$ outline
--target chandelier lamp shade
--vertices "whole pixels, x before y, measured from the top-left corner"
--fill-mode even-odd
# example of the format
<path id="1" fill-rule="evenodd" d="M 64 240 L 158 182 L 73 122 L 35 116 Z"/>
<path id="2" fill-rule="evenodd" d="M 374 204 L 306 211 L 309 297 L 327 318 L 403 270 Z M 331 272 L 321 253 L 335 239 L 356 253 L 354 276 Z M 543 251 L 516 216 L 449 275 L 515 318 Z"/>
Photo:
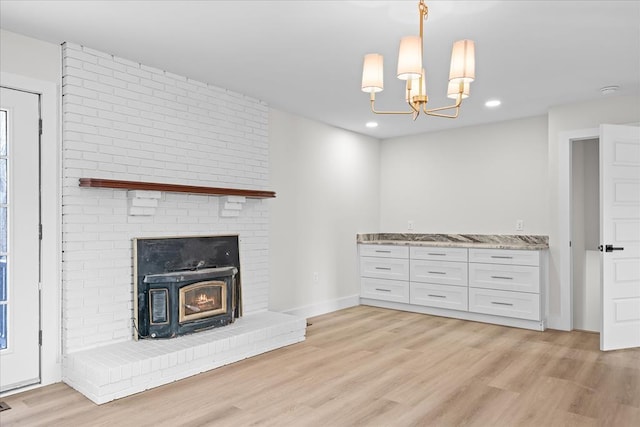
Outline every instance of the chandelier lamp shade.
<path id="1" fill-rule="evenodd" d="M 458 117 L 460 107 L 463 99 L 468 98 L 470 93 L 470 84 L 475 78 L 475 46 L 473 40 L 459 40 L 454 43 L 452 49 L 447 97 L 455 100 L 455 104 L 431 109 L 427 108 L 428 98 L 426 90 L 426 75 L 423 66 L 423 50 L 424 46 L 423 25 L 428 16 L 428 9 L 423 0 L 420 0 L 418 7 L 420 17 L 419 36 L 408 36 L 401 39 L 398 57 L 397 78 L 406 82 L 405 100 L 410 108 L 406 111 L 379 111 L 375 109 L 375 94 L 384 90 L 383 65 L 383 56 L 376 53 L 366 54 L 364 59 L 361 89 L 370 94 L 370 103 L 372 112 L 379 114 L 412 114 L 414 121 L 421 112 L 427 115 L 449 118 L 454 118 Z"/>

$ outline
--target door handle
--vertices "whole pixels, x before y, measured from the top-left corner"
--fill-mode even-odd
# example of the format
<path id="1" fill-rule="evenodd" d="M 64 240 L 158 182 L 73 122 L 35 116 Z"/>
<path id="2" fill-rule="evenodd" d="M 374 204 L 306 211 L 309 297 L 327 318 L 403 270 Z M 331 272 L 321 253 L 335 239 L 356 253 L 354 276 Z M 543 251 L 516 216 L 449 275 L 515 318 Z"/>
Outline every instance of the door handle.
<path id="1" fill-rule="evenodd" d="M 606 244 L 608 245 L 605 245 L 604 250 L 606 252 L 620 251 L 624 250 L 624 247 L 614 247 L 614 246 L 610 244 Z M 598 249 L 602 252 L 603 250 L 603 246 L 601 245 L 599 245 Z"/>

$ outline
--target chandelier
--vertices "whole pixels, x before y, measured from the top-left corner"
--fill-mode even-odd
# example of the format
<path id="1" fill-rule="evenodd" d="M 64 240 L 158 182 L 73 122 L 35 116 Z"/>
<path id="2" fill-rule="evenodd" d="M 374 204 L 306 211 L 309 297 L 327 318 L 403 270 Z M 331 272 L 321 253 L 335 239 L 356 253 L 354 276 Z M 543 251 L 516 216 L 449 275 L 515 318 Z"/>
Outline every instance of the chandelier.
<path id="1" fill-rule="evenodd" d="M 455 42 L 452 50 L 447 98 L 456 99 L 454 104 L 437 108 L 427 109 L 428 97 L 426 91 L 426 78 L 424 69 L 422 65 L 423 39 L 423 22 L 427 19 L 428 9 L 423 0 L 419 1 L 420 29 L 419 36 L 408 36 L 401 39 L 398 58 L 397 78 L 406 82 L 405 100 L 410 108 L 406 111 L 376 111 L 375 106 L 375 93 L 383 91 L 383 56 L 375 53 L 365 55 L 364 59 L 362 81 L 362 91 L 370 93 L 371 112 L 378 114 L 412 114 L 414 121 L 422 111 L 427 115 L 450 118 L 456 118 L 463 99 L 469 97 L 470 83 L 475 79 L 475 48 L 473 40 L 460 40 Z"/>

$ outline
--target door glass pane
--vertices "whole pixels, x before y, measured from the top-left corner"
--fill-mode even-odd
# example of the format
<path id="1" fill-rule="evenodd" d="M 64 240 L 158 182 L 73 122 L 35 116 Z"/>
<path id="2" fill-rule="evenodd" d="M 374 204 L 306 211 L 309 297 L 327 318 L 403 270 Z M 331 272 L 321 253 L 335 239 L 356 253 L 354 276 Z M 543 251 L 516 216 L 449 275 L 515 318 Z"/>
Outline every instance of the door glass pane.
<path id="1" fill-rule="evenodd" d="M 7 349 L 7 312 L 6 308 L 7 308 L 6 304 L 0 304 L 0 350 Z"/>
<path id="2" fill-rule="evenodd" d="M 6 256 L 0 256 L 0 302 L 6 302 L 7 298 L 7 282 L 6 278 L 7 274 L 6 269 Z"/>
<path id="3" fill-rule="evenodd" d="M 7 200 L 7 158 L 0 158 L 0 204 L 6 204 Z"/>
<path id="4" fill-rule="evenodd" d="M 0 156 L 6 156 L 7 152 L 7 111 L 4 110 L 0 110 Z"/>
<path id="5" fill-rule="evenodd" d="M 6 253 L 7 251 L 7 207 L 0 207 L 0 253 Z"/>

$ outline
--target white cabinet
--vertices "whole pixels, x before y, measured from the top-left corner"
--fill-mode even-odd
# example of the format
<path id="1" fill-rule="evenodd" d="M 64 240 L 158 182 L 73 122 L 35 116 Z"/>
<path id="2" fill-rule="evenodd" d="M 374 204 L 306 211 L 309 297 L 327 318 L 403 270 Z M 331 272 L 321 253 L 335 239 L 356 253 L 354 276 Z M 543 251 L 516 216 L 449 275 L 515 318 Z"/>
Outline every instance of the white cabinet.
<path id="1" fill-rule="evenodd" d="M 485 249 L 471 248 L 469 251 L 469 263 L 476 263 L 505 264 L 523 265 L 540 266 L 540 251 L 520 250 L 496 249 Z"/>
<path id="2" fill-rule="evenodd" d="M 364 256 L 360 258 L 360 271 L 362 277 L 367 277 L 406 281 L 409 277 L 409 259 L 384 258 L 370 257 Z"/>
<path id="3" fill-rule="evenodd" d="M 392 280 L 363 277 L 361 280 L 361 297 L 389 301 L 409 303 L 409 287 L 407 282 Z"/>
<path id="4" fill-rule="evenodd" d="M 413 246 L 409 248 L 410 253 L 410 257 L 412 260 L 421 259 L 425 260 L 446 261 L 467 262 L 468 258 L 468 252 L 467 248 L 449 248 L 427 247 Z"/>
<path id="5" fill-rule="evenodd" d="M 408 259 L 409 253 L 409 246 L 383 245 L 360 245 L 360 256 L 362 257 L 395 258 Z"/>
<path id="6" fill-rule="evenodd" d="M 405 246 L 381 245 L 359 245 L 360 263 L 361 289 L 361 297 L 394 302 L 409 303 L 409 248 Z"/>
<path id="7" fill-rule="evenodd" d="M 540 264 L 540 251 L 490 249 L 469 249 L 469 311 L 479 313 L 540 321 L 542 317 L 541 283 L 542 279 Z"/>
<path id="8" fill-rule="evenodd" d="M 471 320 L 539 330 L 544 330 L 544 294 L 546 286 L 546 251 L 530 250 L 436 247 L 405 244 L 395 245 L 359 244 L 359 261 L 362 302 L 366 304 Z"/>
<path id="9" fill-rule="evenodd" d="M 410 302 L 417 305 L 466 311 L 468 307 L 468 288 L 460 286 L 442 285 L 427 283 L 411 282 L 410 287 Z"/>
<path id="10" fill-rule="evenodd" d="M 540 299 L 538 294 L 494 290 L 492 289 L 483 289 L 469 287 L 469 311 L 479 313 L 532 320 L 540 320 Z"/>
<path id="11" fill-rule="evenodd" d="M 466 262 L 452 262 L 440 261 L 418 260 L 411 259 L 410 264 L 410 280 L 413 282 L 422 282 L 461 286 L 467 286 L 468 270 Z"/>
<path id="12" fill-rule="evenodd" d="M 491 264 L 481 264 L 469 263 L 469 285 L 473 287 L 521 292 L 540 293 L 540 267 Z"/>
<path id="13" fill-rule="evenodd" d="M 467 311 L 468 305 L 468 296 L 467 285 L 468 281 L 467 248 L 450 248 L 410 247 L 410 302 L 415 305 Z"/>

